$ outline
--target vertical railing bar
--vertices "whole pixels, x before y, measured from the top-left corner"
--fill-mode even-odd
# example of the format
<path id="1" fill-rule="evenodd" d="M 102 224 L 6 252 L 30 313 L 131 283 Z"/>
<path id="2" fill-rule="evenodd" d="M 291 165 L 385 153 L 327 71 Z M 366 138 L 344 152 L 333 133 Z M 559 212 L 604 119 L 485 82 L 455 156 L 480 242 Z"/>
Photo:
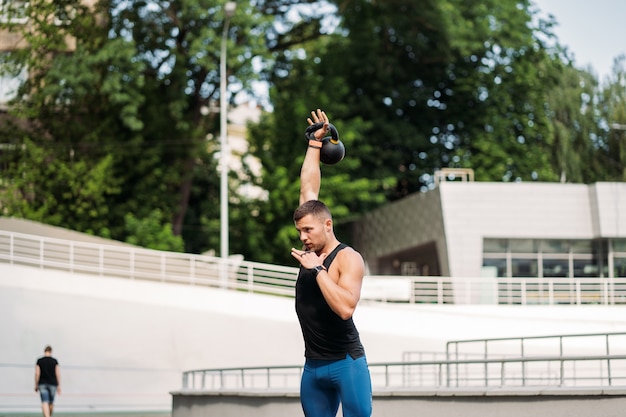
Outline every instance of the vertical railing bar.
<path id="1" fill-rule="evenodd" d="M 438 366 L 438 386 L 441 387 L 442 385 L 442 378 L 443 370 L 442 363 L 439 363 Z M 448 369 L 448 375 L 446 375 L 447 380 L 449 381 L 449 367 Z"/>
<path id="2" fill-rule="evenodd" d="M 74 243 L 72 240 L 69 245 L 69 252 L 70 272 L 73 273 L 74 271 Z"/>
<path id="3" fill-rule="evenodd" d="M 522 386 L 526 386 L 526 361 L 522 361 L 521 365 L 522 369 Z M 525 359 L 525 338 L 522 337 L 520 341 L 521 341 L 521 357 Z"/>
<path id="4" fill-rule="evenodd" d="M 131 280 L 134 280 L 136 276 L 135 275 L 135 253 L 136 253 L 134 249 L 131 249 L 130 252 L 129 267 L 129 271 Z"/>
<path id="5" fill-rule="evenodd" d="M 607 370 L 608 385 L 611 386 L 612 384 L 611 360 L 608 357 L 610 354 L 610 349 L 609 336 L 607 333 L 605 336 L 605 343 L 606 349 L 605 353 L 607 357 Z"/>
<path id="6" fill-rule="evenodd" d="M 15 244 L 14 240 L 15 240 L 14 234 L 10 234 L 9 242 L 10 240 L 9 247 L 10 259 L 10 263 L 12 266 L 14 262 L 13 262 L 15 255 L 15 250 L 14 246 Z"/>
<path id="7" fill-rule="evenodd" d="M 161 281 L 164 282 L 165 282 L 166 278 L 166 271 L 167 265 L 166 258 L 164 253 L 162 253 L 160 257 L 161 277 Z"/>
<path id="8" fill-rule="evenodd" d="M 441 279 L 437 279 L 437 300 L 439 305 L 443 305 L 444 303 L 444 291 L 443 280 Z"/>
<path id="9" fill-rule="evenodd" d="M 488 364 L 486 361 L 488 358 L 488 340 L 485 340 L 484 343 L 484 360 L 485 358 L 484 368 L 485 386 L 488 386 Z M 456 358 L 457 360 L 459 359 L 457 358 Z"/>
<path id="10" fill-rule="evenodd" d="M 40 269 L 44 269 L 45 258 L 44 255 L 44 241 L 43 239 L 39 239 L 39 245 L 40 257 L 39 255 L 40 261 Z"/>
<path id="11" fill-rule="evenodd" d="M 247 278 L 248 292 L 254 293 L 254 267 L 251 265 L 248 266 Z"/>
<path id="12" fill-rule="evenodd" d="M 387 365 L 385 365 L 385 387 L 389 387 L 389 366 Z"/>
<path id="13" fill-rule="evenodd" d="M 190 281 L 190 285 L 195 285 L 196 279 L 196 258 L 191 256 L 189 257 Z"/>
<path id="14" fill-rule="evenodd" d="M 99 261 L 98 268 L 99 272 L 99 276 L 103 276 L 104 262 L 104 247 L 101 245 L 98 246 Z"/>
<path id="15" fill-rule="evenodd" d="M 552 279 L 551 278 L 548 282 L 549 300 L 549 305 L 554 305 L 554 283 Z"/>

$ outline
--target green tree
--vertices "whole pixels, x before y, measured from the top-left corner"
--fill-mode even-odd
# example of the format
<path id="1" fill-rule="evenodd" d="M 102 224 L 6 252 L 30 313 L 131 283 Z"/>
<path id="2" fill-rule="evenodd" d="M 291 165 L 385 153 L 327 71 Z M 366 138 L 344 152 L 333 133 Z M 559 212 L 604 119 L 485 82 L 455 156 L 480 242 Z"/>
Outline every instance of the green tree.
<path id="1" fill-rule="evenodd" d="M 599 117 L 594 99 L 597 95 L 598 84 L 593 75 L 585 71 L 563 65 L 555 71 L 555 76 L 559 78 L 559 84 L 548 91 L 547 107 L 550 120 L 550 130 L 548 134 L 552 166 L 555 173 L 560 173 L 560 182 L 590 183 L 600 178 L 601 165 L 597 158 L 597 147 L 592 139 L 601 134 L 599 126 Z"/>
<path id="2" fill-rule="evenodd" d="M 277 259 L 298 241 L 290 217 L 297 202 L 300 165 L 305 145 L 302 141 L 306 115 L 315 108 L 325 108 L 347 147 L 346 159 L 336 166 L 323 167 L 322 199 L 328 202 L 339 225 L 384 203 L 433 186 L 433 171 L 446 167 L 467 167 L 475 169 L 478 180 L 510 181 L 559 179 L 551 167 L 549 118 L 545 106 L 547 91 L 559 83 L 552 67 L 560 65 L 560 56 L 551 55 L 537 37 L 537 33 L 550 33 L 544 21 L 534 26 L 530 2 L 503 3 L 495 0 L 470 3 L 454 0 L 433 2 L 413 1 L 335 1 L 340 19 L 332 32 L 312 41 L 298 44 L 278 57 L 270 80 L 273 111 L 250 134 L 253 151 L 264 163 L 263 186 L 270 190 L 270 199 L 262 211 L 265 224 L 271 224 L 267 236 Z"/>
<path id="3" fill-rule="evenodd" d="M 556 81 L 548 76 L 555 61 L 536 38 L 542 27 L 535 27 L 529 2 L 509 2 L 487 1 L 472 3 L 451 0 L 425 4 L 419 1 L 399 2 L 350 2 L 345 21 L 350 34 L 348 45 L 335 53 L 349 63 L 346 77 L 350 93 L 344 98 L 352 104 L 346 107 L 374 123 L 365 137 L 378 139 L 367 155 L 358 154 L 366 170 L 397 178 L 396 186 L 388 195 L 391 200 L 432 186 L 432 172 L 443 167 L 465 167 L 474 169 L 478 180 L 512 181 L 517 180 L 552 180 L 556 178 L 549 168 L 546 138 L 548 122 L 544 109 L 545 91 Z"/>
<path id="4" fill-rule="evenodd" d="M 601 179 L 613 181 L 626 181 L 626 56 L 615 57 L 612 73 L 605 85 L 601 87 L 598 99 L 598 106 L 599 117 L 604 131 L 593 137 L 598 156 L 595 160 L 600 163 L 602 172 Z"/>
<path id="5" fill-rule="evenodd" d="M 11 202 L 3 204 L 4 214 L 32 217 L 48 223 L 125 240 L 130 231 L 125 220 L 129 212 L 137 219 L 151 220 L 153 211 L 159 209 L 177 237 L 188 232 L 194 249 L 202 250 L 215 241 L 200 242 L 193 224 L 208 223 L 215 216 L 217 173 L 213 155 L 219 148 L 206 140 L 208 134 L 215 134 L 219 128 L 218 112 L 205 115 L 204 109 L 212 109 L 219 98 L 220 43 L 224 21 L 223 1 L 99 1 L 92 10 L 77 0 L 54 2 L 35 0 L 20 8 L 11 8 L 10 2 L 2 2 L 3 12 L 11 18 L 2 22 L 2 27 L 20 35 L 24 40 L 16 50 L 4 55 L 4 68 L 16 72 L 27 67 L 31 75 L 21 88 L 10 113 L 18 123 L 4 125 L 3 142 L 14 144 L 12 151 L 3 153 L 3 177 L 9 178 Z M 250 3 L 240 2 L 228 33 L 230 94 L 247 89 L 254 78 L 252 58 L 260 62 L 267 52 L 263 35 L 272 21 Z M 190 227 L 184 228 L 197 175 L 205 189 L 195 189 L 193 200 L 206 209 L 201 215 L 194 209 Z M 41 165 L 32 165 L 32 153 L 43 152 Z M 21 173 L 25 167 L 33 168 L 26 176 Z"/>
<path id="6" fill-rule="evenodd" d="M 109 199 L 121 192 L 124 182 L 119 176 L 120 149 L 124 149 L 124 140 L 135 135 L 142 124 L 138 117 L 138 109 L 141 104 L 142 67 L 131 60 L 134 49 L 131 43 L 120 41 L 105 42 L 107 30 L 98 22 L 99 8 L 94 12 L 76 1 L 53 2 L 34 1 L 18 9 L 3 10 L 10 16 L 1 26 L 23 36 L 23 44 L 3 56 L 5 68 L 28 69 L 29 77 L 19 90 L 17 97 L 10 110 L 11 122 L 3 126 L 3 142 L 13 144 L 12 152 L 3 153 L 7 168 L 4 172 L 10 198 L 4 208 L 5 214 L 25 217 L 81 231 L 107 236 L 115 232 L 115 222 L 110 222 L 115 210 Z M 9 7 L 11 2 L 4 2 L 3 6 Z"/>
<path id="7" fill-rule="evenodd" d="M 181 236 L 175 236 L 170 225 L 164 217 L 162 212 L 158 209 L 151 212 L 149 216 L 142 219 L 137 219 L 132 213 L 128 213 L 125 218 L 126 226 L 128 233 L 126 240 L 127 243 L 158 250 L 182 252 L 184 249 L 184 243 Z"/>

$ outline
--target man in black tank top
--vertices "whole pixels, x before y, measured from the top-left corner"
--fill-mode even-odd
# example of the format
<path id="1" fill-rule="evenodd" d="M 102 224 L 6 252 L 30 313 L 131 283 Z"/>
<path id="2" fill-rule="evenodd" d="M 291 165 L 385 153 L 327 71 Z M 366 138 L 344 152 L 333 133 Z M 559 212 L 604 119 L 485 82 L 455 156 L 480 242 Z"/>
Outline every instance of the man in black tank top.
<path id="1" fill-rule="evenodd" d="M 352 248 L 340 242 L 334 234 L 331 213 L 327 206 L 318 199 L 321 182 L 320 155 L 322 139 L 327 135 L 329 123 L 327 115 L 319 109 L 307 120 L 310 126 L 319 123 L 321 127 L 314 133 L 315 139 L 310 140 L 301 170 L 300 205 L 294 212 L 294 223 L 304 247 L 300 250 L 292 247 L 291 254 L 300 264 L 300 270 L 297 278 L 295 307 L 304 339 L 306 360 L 301 383 L 300 396 L 305 417 L 335 417 L 341 402 L 343 417 L 370 417 L 372 412 L 372 397 L 371 380 L 364 349 L 352 317 L 358 303 L 365 269 L 362 256 Z"/>

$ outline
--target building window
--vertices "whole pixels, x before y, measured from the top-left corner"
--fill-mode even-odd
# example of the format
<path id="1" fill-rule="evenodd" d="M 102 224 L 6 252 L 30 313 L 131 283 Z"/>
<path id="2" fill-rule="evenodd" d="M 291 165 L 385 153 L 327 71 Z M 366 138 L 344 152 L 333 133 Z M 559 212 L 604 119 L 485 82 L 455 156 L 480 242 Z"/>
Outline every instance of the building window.
<path id="1" fill-rule="evenodd" d="M 613 251 L 617 253 L 624 254 L 622 255 L 626 256 L 626 239 L 615 239 L 612 241 L 613 245 Z"/>
<path id="2" fill-rule="evenodd" d="M 534 254 L 538 252 L 538 242 L 533 239 L 510 239 L 510 247 L 511 253 L 518 254 Z"/>
<path id="3" fill-rule="evenodd" d="M 23 0 L 0 0 L 0 20 L 4 23 L 24 23 L 27 21 L 26 12 L 30 2 Z"/>
<path id="4" fill-rule="evenodd" d="M 590 240 L 552 239 L 487 239 L 483 240 L 483 271 L 497 271 L 497 277 L 561 278 L 592 277 L 626 277 L 626 239 L 602 239 Z M 611 257 L 613 261 L 613 271 L 609 271 L 609 261 Z M 607 249 L 612 248 L 612 253 Z"/>
<path id="5" fill-rule="evenodd" d="M 543 277 L 569 277 L 569 263 L 567 259 L 543 259 Z"/>
<path id="6" fill-rule="evenodd" d="M 614 277 L 626 277 L 626 257 L 616 257 L 614 260 Z"/>
<path id="7" fill-rule="evenodd" d="M 483 276 L 494 277 L 507 277 L 507 264 L 506 259 L 494 259 L 484 258 L 483 261 Z"/>
<path id="8" fill-rule="evenodd" d="M 0 68 L 0 106 L 4 106 L 11 100 L 17 97 L 17 91 L 20 85 L 26 81 L 27 77 L 27 70 L 23 69 L 17 76 L 4 71 L 4 69 Z"/>

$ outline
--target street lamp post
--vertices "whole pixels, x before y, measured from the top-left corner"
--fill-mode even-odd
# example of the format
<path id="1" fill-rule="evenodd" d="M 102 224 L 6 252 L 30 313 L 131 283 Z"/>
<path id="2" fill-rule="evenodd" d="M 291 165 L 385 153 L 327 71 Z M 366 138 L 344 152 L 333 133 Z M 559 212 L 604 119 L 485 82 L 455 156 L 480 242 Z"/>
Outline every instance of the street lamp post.
<path id="1" fill-rule="evenodd" d="M 236 8 L 236 2 L 232 1 L 228 1 L 224 7 L 224 11 L 225 15 L 221 42 L 220 65 L 220 140 L 221 150 L 220 161 L 221 165 L 220 188 L 220 254 L 221 258 L 227 258 L 229 254 L 228 191 L 228 177 L 230 150 L 227 135 L 227 109 L 228 105 L 226 97 L 227 91 L 227 76 L 226 72 L 227 52 L 227 41 L 228 29 L 231 17 L 233 16 Z"/>

